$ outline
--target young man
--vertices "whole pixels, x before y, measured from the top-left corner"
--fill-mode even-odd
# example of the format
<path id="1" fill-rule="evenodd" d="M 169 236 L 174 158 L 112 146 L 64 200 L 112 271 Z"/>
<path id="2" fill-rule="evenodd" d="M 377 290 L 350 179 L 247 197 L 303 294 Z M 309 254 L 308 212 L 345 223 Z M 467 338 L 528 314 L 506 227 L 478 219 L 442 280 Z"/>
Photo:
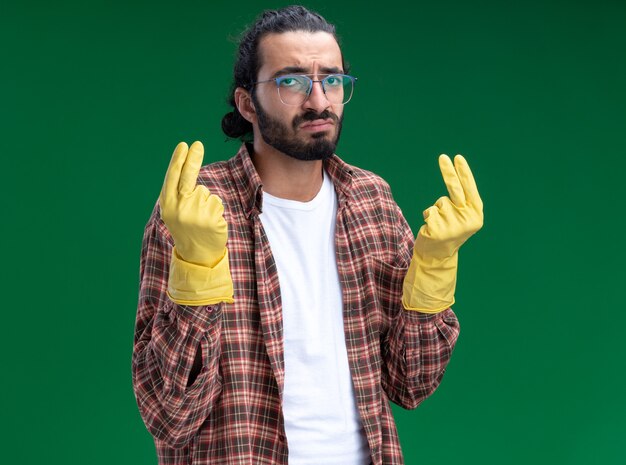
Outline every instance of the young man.
<path id="1" fill-rule="evenodd" d="M 146 227 L 141 262 L 141 285 L 133 357 L 133 383 L 140 412 L 155 441 L 160 464 L 396 465 L 404 463 L 389 402 L 415 409 L 439 385 L 458 336 L 459 325 L 453 310 L 458 247 L 482 225 L 482 204 L 468 165 L 462 157 L 440 157 L 440 165 L 449 193 L 424 212 L 425 223 L 415 238 L 381 177 L 343 162 L 334 152 L 340 135 L 344 107 L 353 95 L 355 78 L 349 76 L 332 25 L 301 6 L 264 13 L 241 40 L 232 95 L 233 111 L 223 118 L 223 131 L 231 137 L 251 138 L 232 159 L 202 167 L 203 146 L 180 143 L 175 149 L 158 203 Z"/>

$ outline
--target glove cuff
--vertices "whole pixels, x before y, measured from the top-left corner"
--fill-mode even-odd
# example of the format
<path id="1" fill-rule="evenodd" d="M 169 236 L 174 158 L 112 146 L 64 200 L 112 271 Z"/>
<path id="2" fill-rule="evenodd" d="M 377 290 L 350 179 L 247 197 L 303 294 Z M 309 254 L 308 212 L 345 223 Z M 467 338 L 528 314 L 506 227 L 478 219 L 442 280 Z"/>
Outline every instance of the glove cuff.
<path id="1" fill-rule="evenodd" d="M 174 246 L 171 260 L 167 293 L 171 300 L 178 304 L 194 306 L 216 304 L 221 302 L 233 303 L 233 285 L 229 267 L 228 249 L 224 248 L 224 255 L 212 268 L 188 262 L 182 259 Z"/>
<path id="2" fill-rule="evenodd" d="M 418 254 L 414 254 L 403 284 L 403 295 L 402 302 L 405 309 L 419 312 L 432 314 L 441 312 L 455 304 L 454 296 L 456 284 L 458 261 L 458 251 L 450 257 L 440 260 L 433 259 L 423 260 Z"/>

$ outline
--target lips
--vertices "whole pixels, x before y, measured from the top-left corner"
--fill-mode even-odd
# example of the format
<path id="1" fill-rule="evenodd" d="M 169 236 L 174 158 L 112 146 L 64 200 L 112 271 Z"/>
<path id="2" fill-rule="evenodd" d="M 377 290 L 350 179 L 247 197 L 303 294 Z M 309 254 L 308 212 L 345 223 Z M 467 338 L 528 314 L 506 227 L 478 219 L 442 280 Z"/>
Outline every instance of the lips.
<path id="1" fill-rule="evenodd" d="M 325 119 L 323 120 L 316 120 L 305 123 L 300 127 L 303 129 L 313 131 L 326 130 L 331 129 L 335 122 L 331 119 Z"/>

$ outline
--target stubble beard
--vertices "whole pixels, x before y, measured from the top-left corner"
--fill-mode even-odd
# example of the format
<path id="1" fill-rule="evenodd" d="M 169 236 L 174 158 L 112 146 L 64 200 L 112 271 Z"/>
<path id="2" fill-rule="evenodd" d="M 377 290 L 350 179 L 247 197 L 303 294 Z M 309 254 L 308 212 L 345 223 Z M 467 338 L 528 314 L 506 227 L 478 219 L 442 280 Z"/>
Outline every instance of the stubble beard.
<path id="1" fill-rule="evenodd" d="M 258 119 L 259 131 L 265 143 L 285 154 L 296 159 L 306 161 L 328 159 L 334 154 L 341 134 L 343 115 L 340 117 L 326 110 L 320 113 L 312 111 L 296 116 L 292 122 L 292 127 L 288 128 L 286 124 L 270 116 L 262 107 L 254 94 L 252 98 L 255 106 Z M 332 119 L 335 124 L 335 137 L 328 139 L 326 130 L 311 134 L 312 141 L 306 142 L 297 138 L 295 133 L 298 127 L 304 122 L 319 119 Z"/>

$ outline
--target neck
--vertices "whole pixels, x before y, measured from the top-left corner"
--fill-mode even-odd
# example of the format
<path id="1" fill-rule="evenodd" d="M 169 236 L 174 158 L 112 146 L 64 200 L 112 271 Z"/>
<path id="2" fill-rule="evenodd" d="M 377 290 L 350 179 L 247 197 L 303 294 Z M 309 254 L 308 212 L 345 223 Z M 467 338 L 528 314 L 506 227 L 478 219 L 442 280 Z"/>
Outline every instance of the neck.
<path id="1" fill-rule="evenodd" d="M 285 154 L 262 142 L 257 142 L 259 138 L 255 138 L 253 153 L 250 153 L 251 159 L 262 182 L 264 191 L 276 197 L 304 202 L 312 200 L 320 191 L 323 180 L 323 160 L 304 161 L 296 159 Z"/>

